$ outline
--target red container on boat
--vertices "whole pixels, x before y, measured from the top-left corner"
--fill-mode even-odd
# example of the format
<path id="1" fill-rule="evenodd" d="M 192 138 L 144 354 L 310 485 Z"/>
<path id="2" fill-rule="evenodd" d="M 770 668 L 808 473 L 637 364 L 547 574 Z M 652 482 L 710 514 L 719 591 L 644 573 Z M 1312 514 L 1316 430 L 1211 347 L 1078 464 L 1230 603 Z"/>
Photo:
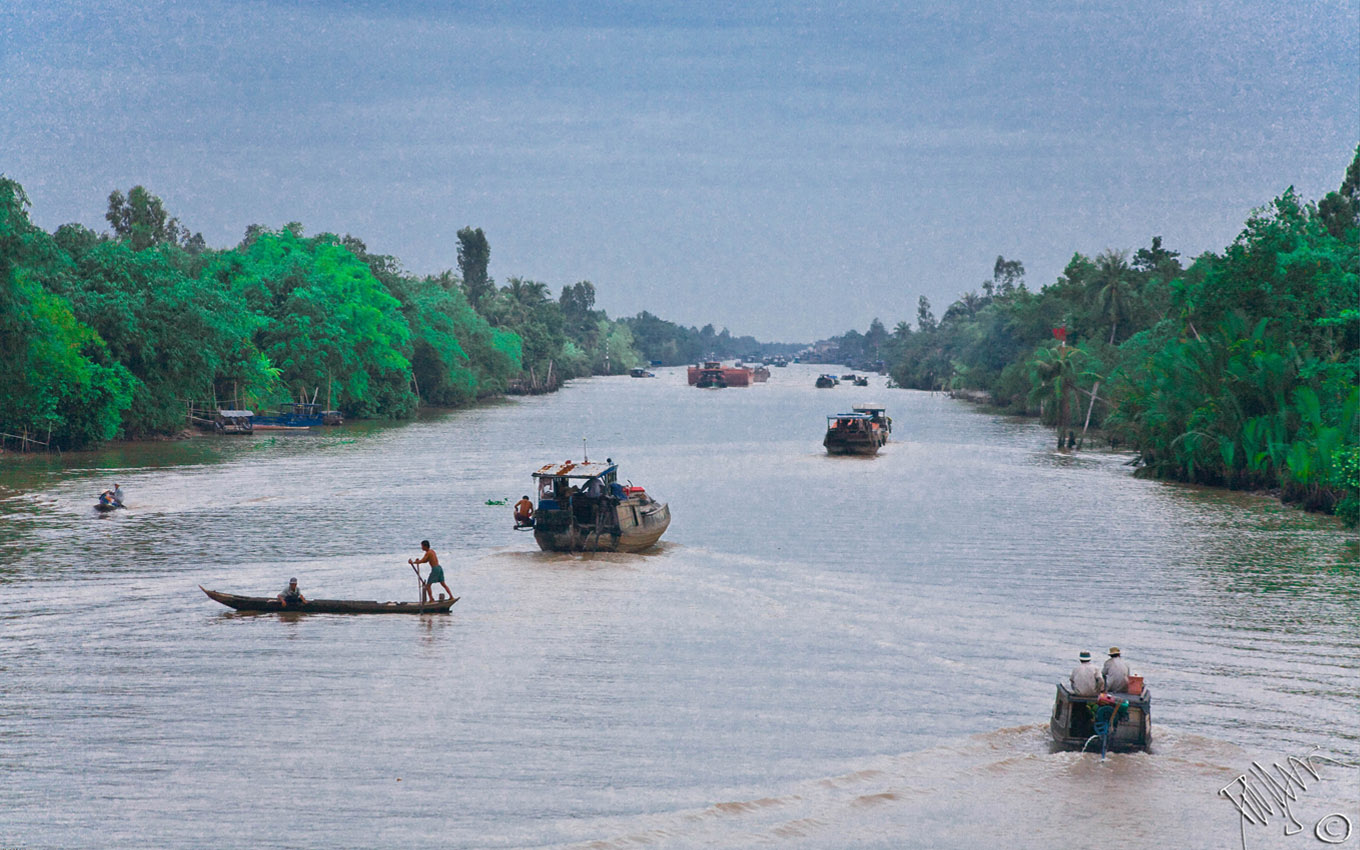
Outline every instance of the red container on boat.
<path id="1" fill-rule="evenodd" d="M 645 491 L 643 487 L 639 486 L 626 486 L 623 488 L 626 495 L 630 497 L 636 495 L 643 494 Z"/>
<path id="2" fill-rule="evenodd" d="M 1140 675 L 1135 675 L 1131 674 L 1128 679 L 1127 692 L 1132 695 L 1141 695 L 1143 691 L 1144 678 Z"/>

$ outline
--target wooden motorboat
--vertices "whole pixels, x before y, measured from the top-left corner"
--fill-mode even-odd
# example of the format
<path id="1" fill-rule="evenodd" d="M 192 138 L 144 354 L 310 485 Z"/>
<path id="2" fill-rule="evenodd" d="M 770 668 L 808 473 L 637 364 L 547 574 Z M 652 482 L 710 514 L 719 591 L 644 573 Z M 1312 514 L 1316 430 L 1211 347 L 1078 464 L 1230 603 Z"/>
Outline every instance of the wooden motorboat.
<path id="1" fill-rule="evenodd" d="M 94 507 L 96 511 L 103 513 L 108 513 L 125 507 L 124 505 L 113 503 L 103 502 L 101 501 L 96 503 Z"/>
<path id="2" fill-rule="evenodd" d="M 409 614 L 448 613 L 452 605 L 458 601 L 459 597 L 446 598 L 430 602 L 389 602 L 309 599 L 303 603 L 284 607 L 276 597 L 247 597 L 210 590 L 199 586 L 204 593 L 213 600 L 239 611 L 287 613 L 336 613 L 377 614 L 398 613 Z"/>
<path id="3" fill-rule="evenodd" d="M 816 379 L 815 386 L 818 388 L 833 388 L 840 382 L 834 376 L 827 374 L 822 374 Z"/>
<path id="4" fill-rule="evenodd" d="M 869 455 L 876 454 L 887 441 L 887 430 L 869 414 L 856 412 L 828 416 L 828 425 L 824 440 L 824 446 L 829 454 L 856 454 Z"/>
<path id="5" fill-rule="evenodd" d="M 653 500 L 642 487 L 618 483 L 615 463 L 568 462 L 547 464 L 532 474 L 537 486 L 538 502 L 533 515 L 534 538 L 543 551 L 587 551 L 636 552 L 652 547 L 670 525 L 669 505 Z"/>
<path id="6" fill-rule="evenodd" d="M 1059 682 L 1050 722 L 1050 733 L 1055 742 L 1067 748 L 1101 750 L 1101 742 L 1095 728 L 1096 714 L 1100 697 L 1096 696 L 1080 696 L 1073 694 L 1067 684 Z M 1107 695 L 1118 704 L 1127 703 L 1127 717 L 1119 719 L 1109 734 L 1107 749 L 1114 751 L 1146 750 L 1152 741 L 1150 689 L 1143 687 L 1139 694 L 1116 693 Z"/>

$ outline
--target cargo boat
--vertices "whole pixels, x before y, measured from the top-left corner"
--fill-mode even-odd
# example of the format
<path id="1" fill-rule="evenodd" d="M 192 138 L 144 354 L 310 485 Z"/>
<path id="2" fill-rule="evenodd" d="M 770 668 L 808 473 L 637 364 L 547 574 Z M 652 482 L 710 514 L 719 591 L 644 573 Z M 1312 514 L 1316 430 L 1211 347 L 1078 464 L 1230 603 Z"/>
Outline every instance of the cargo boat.
<path id="1" fill-rule="evenodd" d="M 535 540 L 543 551 L 578 551 L 637 552 L 654 545 L 667 529 L 670 519 L 669 505 L 654 500 L 639 486 L 621 484 L 617 479 L 617 466 L 612 463 L 568 462 L 547 464 L 532 474 L 537 486 L 537 505 L 532 516 Z"/>
<path id="2" fill-rule="evenodd" d="M 743 367 L 724 367 L 720 361 L 706 361 L 700 366 L 692 365 L 687 368 L 687 377 L 689 385 L 698 386 L 705 377 L 705 373 L 721 372 L 722 386 L 729 387 L 747 387 L 752 383 L 753 373 L 751 369 Z M 712 382 L 713 376 L 709 375 L 708 379 Z"/>

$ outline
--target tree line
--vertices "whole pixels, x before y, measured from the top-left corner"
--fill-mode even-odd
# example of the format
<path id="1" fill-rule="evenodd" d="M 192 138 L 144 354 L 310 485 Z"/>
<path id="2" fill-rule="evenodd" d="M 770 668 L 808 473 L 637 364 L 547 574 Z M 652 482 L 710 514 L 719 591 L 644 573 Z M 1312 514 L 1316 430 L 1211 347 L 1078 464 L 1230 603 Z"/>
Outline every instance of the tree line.
<path id="1" fill-rule="evenodd" d="M 1144 475 L 1242 489 L 1269 489 L 1312 510 L 1338 513 L 1354 524 L 1360 517 L 1360 275 L 1360 148 L 1339 188 L 1316 203 L 1305 202 L 1291 188 L 1251 215 L 1236 240 L 1221 253 L 1207 252 L 1187 262 L 1156 237 L 1137 251 L 1107 250 L 1094 257 L 1075 253 L 1058 279 L 1034 292 L 1025 285 L 1023 263 L 998 256 L 990 278 L 952 302 L 938 320 L 924 295 L 920 299 L 914 328 L 904 320 L 890 332 L 876 319 L 866 334 L 852 331 L 836 339 L 846 357 L 885 360 L 896 385 L 984 394 L 1000 407 L 1036 415 L 1055 428 L 1059 447 L 1078 444 L 1096 427 L 1114 444 L 1135 449 Z"/>
<path id="2" fill-rule="evenodd" d="M 30 222 L 28 198 L 19 183 L 0 176 L 0 434 L 21 435 L 58 449 L 85 448 L 113 438 L 139 438 L 178 432 L 185 427 L 188 404 L 238 403 L 262 410 L 298 397 L 316 398 L 355 417 L 406 417 L 422 404 L 452 407 L 513 387 L 550 388 L 576 376 L 620 373 L 646 362 L 629 321 L 616 321 L 595 307 L 595 287 L 587 280 L 565 287 L 555 299 L 547 284 L 513 276 L 500 285 L 489 275 L 490 245 L 480 227 L 458 231 L 457 273 L 410 275 L 394 257 L 371 253 L 363 241 L 351 235 L 307 235 L 296 221 L 277 229 L 252 224 L 236 247 L 214 250 L 167 212 L 161 200 L 141 186 L 109 195 L 105 234 L 71 223 L 50 233 Z M 648 329 L 654 316 L 638 317 Z"/>

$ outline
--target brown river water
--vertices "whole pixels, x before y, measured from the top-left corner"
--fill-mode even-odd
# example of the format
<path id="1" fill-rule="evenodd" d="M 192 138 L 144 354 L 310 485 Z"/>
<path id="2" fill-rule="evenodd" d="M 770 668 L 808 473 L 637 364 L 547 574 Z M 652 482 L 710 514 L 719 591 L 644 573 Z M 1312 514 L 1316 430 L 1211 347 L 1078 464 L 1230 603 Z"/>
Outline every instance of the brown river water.
<path id="1" fill-rule="evenodd" d="M 1281 817 L 1246 826 L 1219 791 L 1252 766 L 1310 753 L 1360 764 L 1360 543 L 1331 518 L 1303 514 L 1266 498 L 1134 479 L 1123 454 L 1057 454 L 1047 429 L 931 394 L 869 386 L 814 390 L 815 367 L 793 365 L 750 389 L 695 390 L 675 368 L 650 379 L 579 380 L 561 392 L 390 424 L 360 424 L 308 434 L 190 439 L 50 457 L 0 456 L 0 848 L 896 848 L 1055 847 L 1094 843 L 1189 848 L 1360 846 L 1360 768 L 1325 763 L 1291 806 L 1301 832 Z M 548 555 L 511 527 L 510 506 L 542 463 L 581 457 L 583 436 L 592 459 L 614 458 L 622 475 L 670 504 L 674 520 L 660 547 L 641 555 Z M 1046 727 L 1055 688 L 1084 648 L 1101 660 L 1117 644 L 1153 692 L 1153 751 L 1109 757 L 1053 750 Z M 449 616 L 244 615 L 210 602 L 196 587 L 272 596 L 293 576 L 318 598 L 416 599 L 416 582 L 406 562 L 429 537 L 460 600 Z M 876 458 L 828 457 L 820 447 L 826 416 L 869 401 L 888 405 L 895 438 Z M 91 509 L 98 492 L 120 482 L 130 508 L 102 518 Z"/>

